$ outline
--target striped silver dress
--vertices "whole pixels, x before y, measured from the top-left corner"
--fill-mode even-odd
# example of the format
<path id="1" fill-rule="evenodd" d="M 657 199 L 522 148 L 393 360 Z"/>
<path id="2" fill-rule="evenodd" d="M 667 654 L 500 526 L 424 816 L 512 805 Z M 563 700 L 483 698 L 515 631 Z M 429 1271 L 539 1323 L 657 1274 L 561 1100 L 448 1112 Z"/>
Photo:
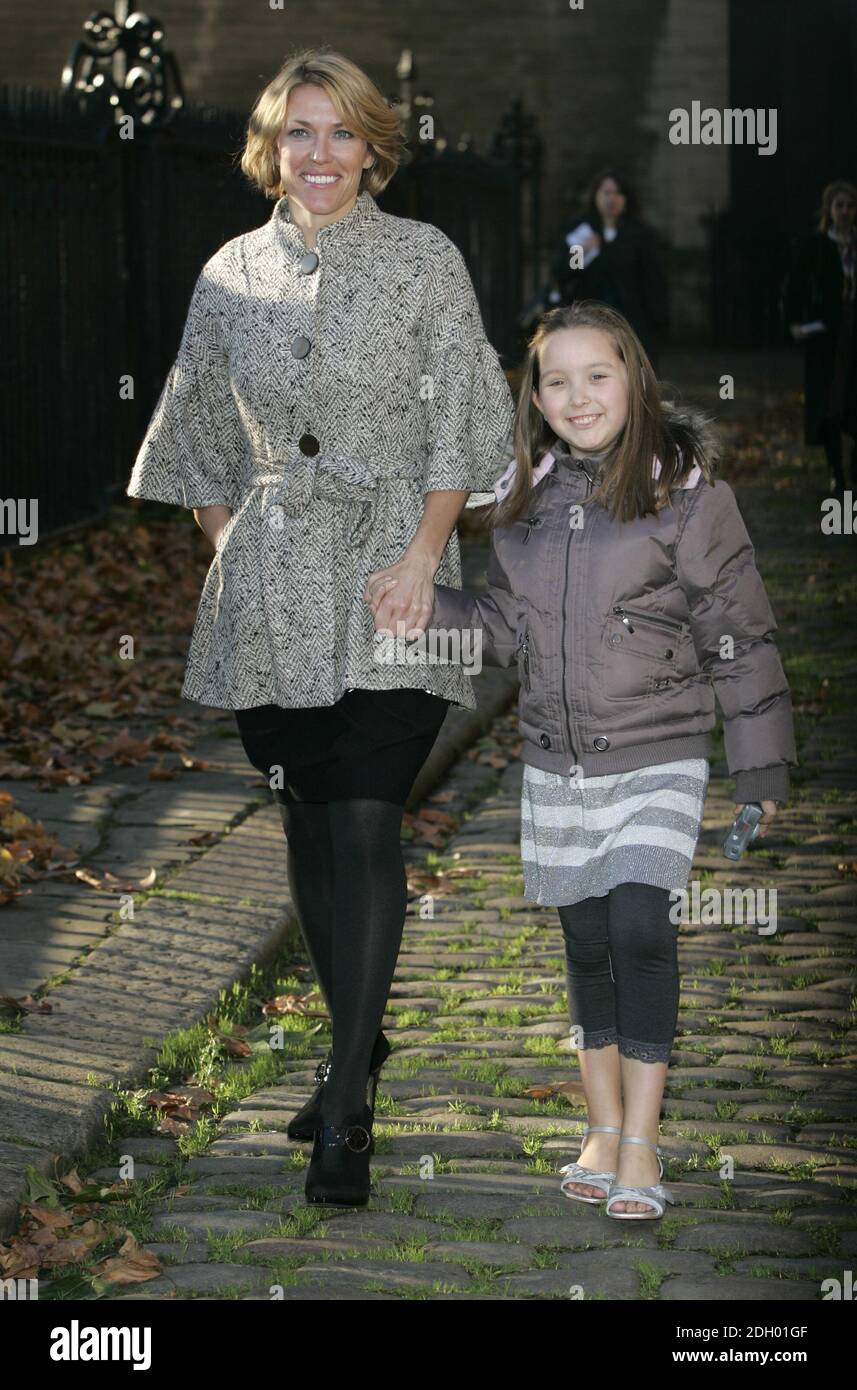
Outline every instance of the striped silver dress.
<path id="1" fill-rule="evenodd" d="M 521 847 L 525 897 L 541 905 L 567 906 L 591 896 L 603 896 L 616 885 L 635 881 L 672 890 L 686 887 L 700 830 L 709 773 L 708 760 L 686 759 L 625 772 L 578 779 L 525 765 L 522 783 L 521 820 Z"/>

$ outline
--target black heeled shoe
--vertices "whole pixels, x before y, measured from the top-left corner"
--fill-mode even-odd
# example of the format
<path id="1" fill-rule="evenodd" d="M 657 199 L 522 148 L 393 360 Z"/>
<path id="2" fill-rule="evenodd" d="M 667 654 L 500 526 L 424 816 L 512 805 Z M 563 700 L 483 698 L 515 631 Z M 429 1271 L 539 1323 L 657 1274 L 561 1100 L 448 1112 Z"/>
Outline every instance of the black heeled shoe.
<path id="1" fill-rule="evenodd" d="M 371 1133 L 373 1118 L 369 1104 L 347 1117 L 340 1125 L 322 1125 L 315 1131 L 313 1148 L 305 1184 L 305 1195 L 308 1203 L 355 1206 L 367 1205 L 370 1194 L 370 1157 L 374 1147 Z"/>
<path id="2" fill-rule="evenodd" d="M 318 1063 L 314 1076 L 315 1089 L 312 1096 L 296 1114 L 287 1126 L 287 1134 L 290 1139 L 299 1140 L 312 1138 L 321 1113 L 321 1098 L 323 1087 L 330 1073 L 333 1052 L 329 1051 L 326 1057 Z"/>
<path id="3" fill-rule="evenodd" d="M 290 1121 L 286 1131 L 289 1138 L 295 1140 L 312 1140 L 321 1121 L 321 1100 L 324 1085 L 330 1073 L 332 1062 L 332 1051 L 317 1066 L 314 1078 L 316 1089 L 312 1096 Z M 382 1030 L 378 1032 L 370 1059 L 370 1071 L 367 1083 L 367 1103 L 374 1117 L 375 1096 L 381 1068 L 391 1053 L 391 1045 Z"/>

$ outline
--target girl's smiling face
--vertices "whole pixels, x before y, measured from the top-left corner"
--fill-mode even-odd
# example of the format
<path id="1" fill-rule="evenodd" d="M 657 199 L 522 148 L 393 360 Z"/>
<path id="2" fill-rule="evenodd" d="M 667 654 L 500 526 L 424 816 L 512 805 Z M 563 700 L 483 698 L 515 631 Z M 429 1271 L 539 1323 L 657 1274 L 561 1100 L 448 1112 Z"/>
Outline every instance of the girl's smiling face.
<path id="1" fill-rule="evenodd" d="M 539 365 L 540 384 L 537 392 L 534 388 L 532 399 L 555 434 L 578 453 L 601 453 L 614 443 L 626 423 L 628 412 L 628 372 L 609 335 L 602 330 L 582 326 L 558 330 L 549 335 L 540 354 Z"/>

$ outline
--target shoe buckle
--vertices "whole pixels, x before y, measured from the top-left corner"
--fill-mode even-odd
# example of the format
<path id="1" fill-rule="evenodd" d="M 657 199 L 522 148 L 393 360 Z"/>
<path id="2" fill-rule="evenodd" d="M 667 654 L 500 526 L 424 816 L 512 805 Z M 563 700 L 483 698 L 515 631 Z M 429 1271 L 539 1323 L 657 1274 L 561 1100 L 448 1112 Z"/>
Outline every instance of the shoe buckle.
<path id="1" fill-rule="evenodd" d="M 363 1152 L 369 1147 L 371 1140 L 371 1136 L 364 1126 L 358 1125 L 352 1125 L 346 1130 L 345 1139 L 345 1143 L 353 1152 Z M 362 1136 L 365 1142 L 357 1144 L 352 1141 L 352 1135 Z"/>

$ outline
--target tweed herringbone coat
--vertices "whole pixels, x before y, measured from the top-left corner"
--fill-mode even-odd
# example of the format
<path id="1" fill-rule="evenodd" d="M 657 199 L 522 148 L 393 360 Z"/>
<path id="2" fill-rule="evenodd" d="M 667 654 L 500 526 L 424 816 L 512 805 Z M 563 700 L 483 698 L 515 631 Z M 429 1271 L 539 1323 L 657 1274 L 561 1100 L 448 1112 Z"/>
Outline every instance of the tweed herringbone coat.
<path id="1" fill-rule="evenodd" d="M 468 677 L 459 665 L 390 663 L 381 659 L 372 616 L 362 597 L 368 573 L 399 560 L 417 528 L 428 490 L 489 491 L 502 464 L 514 414 L 511 393 L 496 353 L 487 340 L 469 274 L 457 247 L 435 226 L 383 213 L 365 190 L 346 216 L 321 228 L 311 253 L 282 196 L 265 226 L 228 241 L 206 262 L 195 285 L 181 342 L 134 464 L 127 494 L 192 508 L 221 504 L 231 509 L 203 585 L 181 693 L 188 699 L 219 708 L 331 706 L 350 688 L 422 688 L 469 708 L 476 707 Z M 461 585 L 460 551 L 454 530 L 435 577 L 453 588 Z"/>

